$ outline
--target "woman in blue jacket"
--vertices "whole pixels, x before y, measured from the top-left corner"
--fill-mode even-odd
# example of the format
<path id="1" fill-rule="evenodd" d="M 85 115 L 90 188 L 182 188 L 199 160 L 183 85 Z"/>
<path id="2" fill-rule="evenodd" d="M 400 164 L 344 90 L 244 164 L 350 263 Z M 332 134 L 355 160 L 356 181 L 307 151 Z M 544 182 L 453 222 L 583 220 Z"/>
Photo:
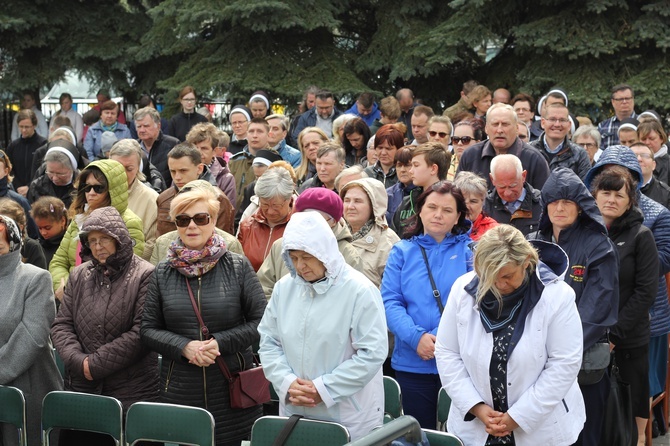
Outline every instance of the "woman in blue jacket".
<path id="1" fill-rule="evenodd" d="M 406 238 L 394 246 L 389 256 L 381 287 L 389 330 L 395 335 L 395 345 L 391 362 L 403 394 L 412 396 L 403 400 L 404 413 L 415 417 L 423 428 L 435 429 L 437 398 L 441 385 L 434 356 L 437 328 L 452 285 L 457 278 L 472 269 L 469 232 L 471 224 L 465 217 L 467 210 L 462 192 L 449 181 L 436 183 L 425 191 L 417 201 L 417 213 Z"/>

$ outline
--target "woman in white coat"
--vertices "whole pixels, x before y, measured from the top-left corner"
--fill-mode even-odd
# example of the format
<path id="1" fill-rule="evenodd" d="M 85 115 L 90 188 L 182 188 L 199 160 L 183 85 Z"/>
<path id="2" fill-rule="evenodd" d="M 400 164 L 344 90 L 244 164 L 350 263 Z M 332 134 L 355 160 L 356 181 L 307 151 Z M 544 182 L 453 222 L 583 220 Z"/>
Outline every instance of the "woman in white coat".
<path id="1" fill-rule="evenodd" d="M 291 273 L 283 277 L 276 285 L 258 329 L 261 337 L 259 352 L 266 376 L 275 388 L 280 400 L 280 415 L 301 414 L 308 418 L 341 423 L 348 429 L 353 440 L 360 438 L 382 423 L 384 408 L 382 365 L 387 355 L 387 335 L 383 302 L 378 288 L 362 274 L 346 264 L 339 250 L 334 234 L 322 216 L 316 212 L 294 213 L 285 230 L 282 245 L 282 256 Z"/>
<path id="2" fill-rule="evenodd" d="M 527 242 L 520 231 L 507 224 L 490 229 L 480 240 L 474 258 L 474 271 L 463 275 L 454 283 L 438 329 L 435 354 L 442 383 L 452 400 L 447 429 L 468 445 L 514 445 L 519 446 L 552 445 L 569 445 L 575 442 L 585 422 L 584 404 L 576 379 L 580 368 L 583 345 L 581 322 L 575 303 L 574 290 L 562 281 L 567 268 L 567 256 L 561 248 L 549 242 Z"/>

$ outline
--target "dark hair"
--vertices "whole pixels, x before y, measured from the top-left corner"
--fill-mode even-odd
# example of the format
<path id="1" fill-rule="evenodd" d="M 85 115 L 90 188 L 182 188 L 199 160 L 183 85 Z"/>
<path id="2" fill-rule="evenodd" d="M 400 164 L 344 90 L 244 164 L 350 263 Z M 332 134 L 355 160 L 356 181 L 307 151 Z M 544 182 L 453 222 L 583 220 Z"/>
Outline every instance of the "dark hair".
<path id="1" fill-rule="evenodd" d="M 261 124 L 266 130 L 266 132 L 269 132 L 270 127 L 265 118 L 259 118 L 253 118 L 249 121 L 249 125 L 254 124 Z"/>
<path id="2" fill-rule="evenodd" d="M 512 99 L 510 103 L 512 106 L 517 102 L 523 101 L 528 102 L 530 107 L 530 111 L 533 112 L 535 111 L 535 104 L 536 106 L 534 99 L 529 94 L 523 93 L 517 93 Z"/>
<path id="3" fill-rule="evenodd" d="M 356 150 L 351 144 L 345 136 L 355 133 L 360 133 L 363 137 L 363 143 L 362 150 L 365 151 L 367 147 L 368 142 L 371 137 L 371 133 L 369 128 L 367 124 L 359 117 L 357 117 L 352 119 L 345 124 L 343 128 L 344 137 L 342 143 L 343 149 L 344 147 L 346 153 L 350 153 L 355 154 Z"/>
<path id="4" fill-rule="evenodd" d="M 596 198 L 598 191 L 618 191 L 625 186 L 630 202 L 630 207 L 637 206 L 637 182 L 633 177 L 632 173 L 626 168 L 618 165 L 614 165 L 606 168 L 596 175 L 591 185 L 591 193 Z"/>
<path id="5" fill-rule="evenodd" d="M 613 98 L 614 94 L 621 91 L 630 90 L 633 97 L 635 96 L 635 93 L 633 89 L 630 85 L 623 83 L 622 84 L 618 84 L 611 88 L 611 97 Z"/>
<path id="6" fill-rule="evenodd" d="M 22 121 L 27 119 L 30 120 L 33 126 L 37 126 L 37 118 L 35 113 L 30 109 L 21 109 L 18 113 L 16 122 L 18 123 Z"/>
<path id="7" fill-rule="evenodd" d="M 557 91 L 553 91 L 549 93 L 548 93 L 546 97 L 548 98 L 551 97 L 557 99 L 559 99 L 563 105 L 566 105 L 566 99 L 567 93 L 565 96 L 559 92 Z"/>
<path id="8" fill-rule="evenodd" d="M 73 102 L 73 98 L 72 98 L 71 94 L 67 93 L 62 93 L 59 98 L 59 104 L 62 103 L 63 99 L 67 98 L 68 99 L 72 102 Z"/>
<path id="9" fill-rule="evenodd" d="M 485 125 L 483 121 L 479 118 L 474 118 L 458 122 L 454 127 L 455 128 L 459 126 L 468 126 L 472 128 L 474 138 L 478 141 L 482 141 L 487 138 L 485 138 L 485 131 L 484 129 Z"/>
<path id="10" fill-rule="evenodd" d="M 100 110 L 101 112 L 107 110 L 114 110 L 117 108 L 117 104 L 113 101 L 111 100 L 107 100 L 100 105 Z"/>
<path id="11" fill-rule="evenodd" d="M 315 97 L 316 98 L 321 100 L 334 99 L 333 93 L 327 90 L 320 90 L 316 92 Z"/>
<path id="12" fill-rule="evenodd" d="M 428 106 L 423 105 L 419 105 L 414 108 L 413 114 L 418 116 L 419 115 L 424 115 L 428 117 L 429 118 L 433 117 L 435 114 L 432 108 Z"/>
<path id="13" fill-rule="evenodd" d="M 2 197 L 4 198 L 0 198 L 0 214 L 5 215 L 10 218 L 14 220 L 18 227 L 21 232 L 21 236 L 24 240 L 26 236 L 27 219 L 25 211 L 21 205 L 17 202 L 10 198 Z"/>
<path id="14" fill-rule="evenodd" d="M 91 175 L 104 187 L 107 194 L 106 200 L 102 203 L 100 207 L 111 206 L 111 197 L 109 191 L 109 186 L 107 178 L 97 166 L 88 166 L 81 171 L 76 181 L 76 194 L 69 210 L 70 217 L 73 218 L 78 214 L 84 213 L 84 208 L 86 203 L 86 199 L 84 189 L 86 186 L 86 181 L 89 175 Z"/>
<path id="15" fill-rule="evenodd" d="M 403 165 L 410 165 L 413 157 L 412 155 L 412 151 L 415 146 L 408 145 L 398 149 L 395 154 L 394 161 Z"/>
<path id="16" fill-rule="evenodd" d="M 458 187 L 457 187 L 450 181 L 441 181 L 434 184 L 428 188 L 421 194 L 417 200 L 417 210 L 415 215 L 410 218 L 410 222 L 403 238 L 408 239 L 414 236 L 423 234 L 424 230 L 423 222 L 421 221 L 420 214 L 423 207 L 428 197 L 433 193 L 437 193 L 443 195 L 452 195 L 456 201 L 457 210 L 460 214 L 458 220 L 450 232 L 455 235 L 467 232 L 471 226 L 470 222 L 466 220 L 467 208 L 464 196 Z"/>
<path id="17" fill-rule="evenodd" d="M 199 149 L 194 145 L 188 142 L 184 142 L 176 145 L 172 148 L 168 154 L 168 158 L 176 159 L 180 159 L 184 157 L 188 157 L 194 165 L 199 166 L 202 162 L 201 153 Z"/>
<path id="18" fill-rule="evenodd" d="M 423 154 L 427 166 L 438 165 L 438 171 L 437 176 L 440 181 L 445 181 L 451 162 L 452 155 L 442 143 L 429 141 L 414 148 L 412 152 L 412 158 Z"/>
<path id="19" fill-rule="evenodd" d="M 153 103 L 155 106 L 155 102 L 152 97 L 148 94 L 143 94 L 140 98 L 138 102 L 138 109 L 145 108 L 143 107 L 151 106 Z"/>
<path id="20" fill-rule="evenodd" d="M 660 122 L 656 120 L 649 120 L 640 123 L 637 128 L 637 135 L 639 139 L 646 138 L 652 131 L 657 133 L 661 140 L 662 144 L 668 144 L 668 137 Z"/>
<path id="21" fill-rule="evenodd" d="M 51 124 L 51 128 L 55 130 L 56 129 L 64 126 L 71 127 L 72 127 L 72 124 L 70 119 L 66 116 L 60 114 L 56 114 L 52 120 Z"/>
<path id="22" fill-rule="evenodd" d="M 469 80 L 463 83 L 462 90 L 465 95 L 469 95 L 472 90 L 480 84 L 475 80 Z"/>
<path id="23" fill-rule="evenodd" d="M 59 221 L 64 218 L 68 220 L 67 210 L 64 203 L 58 198 L 51 196 L 42 196 L 31 205 L 31 215 L 34 219 L 37 218 L 55 221 Z"/>
<path id="24" fill-rule="evenodd" d="M 380 143 L 386 142 L 390 145 L 398 149 L 404 146 L 404 132 L 399 129 L 397 124 L 386 124 L 379 128 L 375 136 L 374 144 L 375 150 Z M 404 126 L 401 122 L 400 125 Z"/>
<path id="25" fill-rule="evenodd" d="M 365 109 L 373 107 L 375 101 L 375 97 L 373 93 L 367 92 L 365 92 L 360 94 L 357 100 Z"/>
<path id="26" fill-rule="evenodd" d="M 178 102 L 180 102 L 183 98 L 185 96 L 190 93 L 193 93 L 197 100 L 197 95 L 195 89 L 191 86 L 185 86 L 180 90 L 178 98 Z"/>

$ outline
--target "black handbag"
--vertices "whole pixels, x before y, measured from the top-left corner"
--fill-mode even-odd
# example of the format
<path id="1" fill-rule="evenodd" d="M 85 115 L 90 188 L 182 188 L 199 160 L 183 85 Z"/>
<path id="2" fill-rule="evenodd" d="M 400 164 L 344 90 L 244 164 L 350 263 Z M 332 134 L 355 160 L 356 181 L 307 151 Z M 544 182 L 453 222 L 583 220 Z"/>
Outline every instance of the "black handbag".
<path id="1" fill-rule="evenodd" d="M 622 380 L 614 358 L 611 370 L 611 386 L 610 393 L 605 408 L 605 413 L 603 421 L 603 428 L 601 438 L 601 445 L 615 446 L 629 446 L 637 444 L 637 430 L 632 409 L 632 401 L 630 385 Z"/>

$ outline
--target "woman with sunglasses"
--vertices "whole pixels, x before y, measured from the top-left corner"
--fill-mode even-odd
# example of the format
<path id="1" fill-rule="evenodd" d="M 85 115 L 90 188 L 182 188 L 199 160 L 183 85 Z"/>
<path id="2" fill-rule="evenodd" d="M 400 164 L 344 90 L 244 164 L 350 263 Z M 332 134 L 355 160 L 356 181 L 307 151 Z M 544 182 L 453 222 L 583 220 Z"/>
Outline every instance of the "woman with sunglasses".
<path id="1" fill-rule="evenodd" d="M 91 163 L 82 170 L 76 182 L 76 195 L 69 211 L 71 222 L 62 241 L 49 266 L 52 277 L 56 297 L 60 300 L 63 294 L 63 288 L 72 269 L 82 263 L 79 233 L 84 223 L 92 211 L 101 207 L 112 206 L 118 210 L 129 231 L 133 244 L 133 252 L 141 256 L 144 250 L 144 243 L 143 224 L 139 217 L 128 208 L 128 195 L 127 178 L 124 166 L 116 160 L 99 160 Z"/>
<path id="2" fill-rule="evenodd" d="M 454 155 L 451 159 L 451 164 L 447 176 L 449 180 L 454 178 L 459 164 L 460 158 L 466 149 L 479 142 L 485 139 L 484 126 L 484 122 L 478 118 L 473 118 L 468 120 L 458 122 L 454 127 L 451 139 L 451 143 Z"/>
<path id="3" fill-rule="evenodd" d="M 258 325 L 264 313 L 266 301 L 262 288 L 250 263 L 244 256 L 230 252 L 221 236 L 216 233 L 214 216 L 218 215 L 219 203 L 214 193 L 200 188 L 194 188 L 176 195 L 170 206 L 170 216 L 176 223 L 179 238 L 170 245 L 166 258 L 157 265 L 148 289 L 140 332 L 143 343 L 163 356 L 160 374 L 160 401 L 206 408 L 213 415 L 216 423 L 216 445 L 237 445 L 249 436 L 253 422 L 263 414 L 261 405 L 245 409 L 231 409 L 228 381 L 216 362 L 223 361 L 232 374 L 252 366 L 252 345 L 259 341 Z M 196 305 L 210 336 L 203 335 L 195 309 Z"/>
<path id="4" fill-rule="evenodd" d="M 125 410 L 137 401 L 158 401 L 157 355 L 141 344 L 139 332 L 144 301 L 154 267 L 133 252 L 130 235 L 119 212 L 112 206 L 95 209 L 83 224 L 80 238 L 82 242 L 81 257 L 85 262 L 73 269 L 56 318 L 51 330 L 53 344 L 65 364 L 65 390 L 115 397 L 121 401 Z M 114 445 L 113 439 L 107 435 L 89 432 L 63 430 L 59 440 L 61 444 L 79 444 Z"/>

